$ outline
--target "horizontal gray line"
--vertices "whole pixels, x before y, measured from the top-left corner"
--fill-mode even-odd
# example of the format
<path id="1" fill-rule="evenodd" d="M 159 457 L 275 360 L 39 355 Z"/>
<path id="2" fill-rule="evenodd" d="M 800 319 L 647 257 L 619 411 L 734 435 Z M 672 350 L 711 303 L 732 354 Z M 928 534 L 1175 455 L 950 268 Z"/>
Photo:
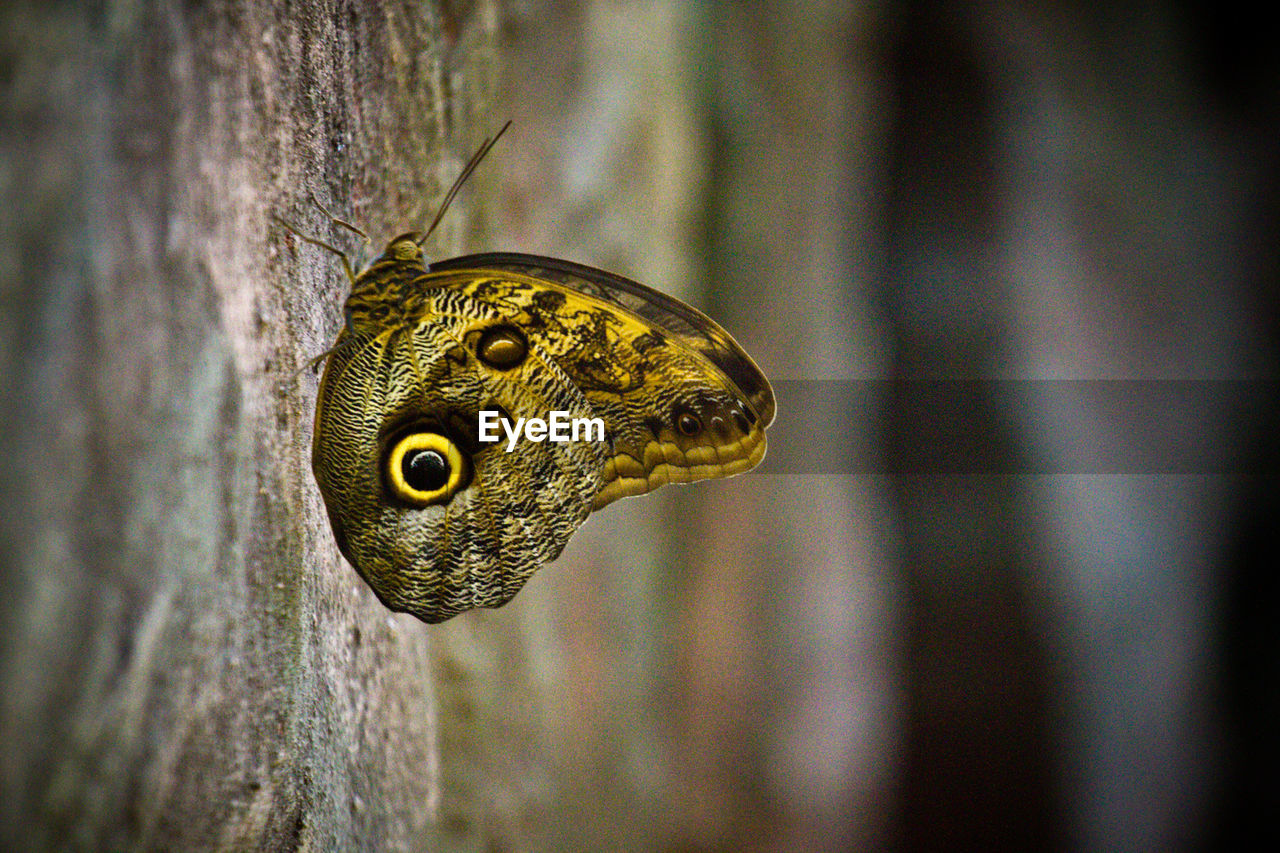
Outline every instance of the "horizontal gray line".
<path id="1" fill-rule="evenodd" d="M 1276 451 L 1280 380 L 798 380 L 774 383 L 778 415 L 768 431 L 769 452 L 759 471 L 775 474 L 1280 474 L 1280 455 Z"/>

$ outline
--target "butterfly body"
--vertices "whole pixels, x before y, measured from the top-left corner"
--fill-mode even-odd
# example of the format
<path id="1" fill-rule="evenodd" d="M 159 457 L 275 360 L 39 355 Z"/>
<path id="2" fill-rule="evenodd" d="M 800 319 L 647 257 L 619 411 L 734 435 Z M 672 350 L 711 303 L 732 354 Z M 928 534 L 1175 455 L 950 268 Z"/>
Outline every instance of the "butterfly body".
<path id="1" fill-rule="evenodd" d="M 383 255 L 354 278 L 344 327 L 327 357 L 318 395 L 312 464 L 340 549 L 388 607 L 436 623 L 473 607 L 496 607 L 511 599 L 536 569 L 557 556 L 588 513 L 624 496 L 641 494 L 665 484 L 740 473 L 758 464 L 765 452 L 765 428 L 774 416 L 773 394 L 762 374 L 728 334 L 700 312 L 638 284 L 592 268 L 536 256 L 496 253 L 451 259 L 427 266 L 413 234 L 391 241 Z M 511 423 L 558 414 L 604 422 L 605 435 L 571 441 L 480 441 L 482 412 L 497 412 Z"/>

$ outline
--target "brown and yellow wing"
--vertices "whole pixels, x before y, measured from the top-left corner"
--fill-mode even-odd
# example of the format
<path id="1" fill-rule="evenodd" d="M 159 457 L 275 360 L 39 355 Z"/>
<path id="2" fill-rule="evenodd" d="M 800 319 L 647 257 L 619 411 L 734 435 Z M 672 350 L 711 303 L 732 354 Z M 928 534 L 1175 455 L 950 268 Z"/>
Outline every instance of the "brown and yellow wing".
<path id="1" fill-rule="evenodd" d="M 724 329 L 694 308 L 628 279 L 569 262 L 520 254 L 498 253 L 462 257 L 437 263 L 417 282 L 429 290 L 439 288 L 462 292 L 508 319 L 553 359 L 604 420 L 612 454 L 601 471 L 602 485 L 593 503 L 596 509 L 622 497 L 642 494 L 663 485 L 739 474 L 759 464 L 766 450 L 765 430 L 776 412 L 772 390 L 762 372 Z"/>
<path id="2" fill-rule="evenodd" d="M 482 411 L 500 410 L 514 417 L 543 416 L 551 409 L 589 418 L 592 407 L 545 351 L 531 343 L 516 361 L 496 365 L 484 358 L 483 330 L 508 330 L 501 316 L 459 292 L 428 294 L 419 320 L 354 333 L 343 331 L 327 360 L 318 395 L 313 448 L 313 468 L 340 549 L 388 607 L 436 623 L 473 607 L 495 607 L 509 601 L 539 567 L 555 558 L 592 508 L 607 452 L 604 443 L 516 442 L 509 452 L 505 441 L 480 443 L 478 423 Z M 411 471 L 414 450 L 437 451 L 443 470 L 438 482 L 413 483 Z"/>
<path id="3" fill-rule="evenodd" d="M 765 454 L 765 430 L 774 416 L 773 392 L 760 370 L 720 326 L 686 305 L 621 277 L 562 261 L 514 254 L 469 256 L 423 268 L 420 248 L 410 235 L 394 240 L 381 257 L 355 278 L 345 309 L 346 326 L 328 353 L 318 393 L 312 463 L 340 549 L 387 605 L 433 623 L 474 607 L 497 607 L 510 600 L 539 566 L 555 558 L 590 511 L 625 496 L 642 494 L 661 485 L 736 474 L 754 467 Z M 491 411 L 510 421 L 553 418 L 554 411 L 576 420 L 602 420 L 605 436 L 565 442 L 536 441 L 526 434 L 513 441 L 482 442 L 478 427 Z"/>

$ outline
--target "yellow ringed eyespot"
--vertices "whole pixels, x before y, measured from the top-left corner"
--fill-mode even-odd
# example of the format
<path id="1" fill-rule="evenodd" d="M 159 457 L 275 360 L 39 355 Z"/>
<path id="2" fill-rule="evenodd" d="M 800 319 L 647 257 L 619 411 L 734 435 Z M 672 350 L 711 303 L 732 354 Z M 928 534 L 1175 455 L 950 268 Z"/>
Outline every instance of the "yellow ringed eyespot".
<path id="1" fill-rule="evenodd" d="M 395 496 L 415 506 L 426 506 L 445 502 L 455 493 L 463 481 L 466 463 L 457 446 L 443 434 L 430 432 L 415 432 L 400 438 L 393 446 L 386 459 L 387 482 Z"/>

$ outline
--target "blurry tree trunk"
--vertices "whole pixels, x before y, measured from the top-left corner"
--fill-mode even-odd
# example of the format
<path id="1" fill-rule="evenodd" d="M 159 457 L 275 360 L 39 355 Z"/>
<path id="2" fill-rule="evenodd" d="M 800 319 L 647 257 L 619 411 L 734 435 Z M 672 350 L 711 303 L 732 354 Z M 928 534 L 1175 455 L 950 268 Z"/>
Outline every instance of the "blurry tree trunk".
<path id="1" fill-rule="evenodd" d="M 780 410 L 763 468 L 743 477 L 663 490 L 642 500 L 621 502 L 592 517 L 566 549 L 564 574 L 546 603 L 566 625 L 594 626 L 570 636 L 564 675 L 569 695 L 594 697 L 562 709 L 579 738 L 565 748 L 595 755 L 582 784 L 604 800 L 629 783 L 645 807 L 642 825 L 611 808 L 592 813 L 607 847 L 709 850 L 876 849 L 892 829 L 898 718 L 891 574 L 887 570 L 886 520 L 873 478 L 850 478 L 845 467 L 816 471 L 802 433 L 855 458 L 871 440 L 866 417 L 876 402 L 853 400 L 834 422 L 817 422 L 812 411 L 826 381 L 879 375 L 877 332 L 867 309 L 879 273 L 874 228 L 883 159 L 878 58 L 863 48 L 875 40 L 878 4 L 823 2 L 708 4 L 655 0 L 544 5 L 520 19 L 505 50 L 516 135 L 500 165 L 515 194 L 499 229 L 512 246 L 606 267 L 706 308 L 744 345 L 775 383 Z M 618 774 L 631 763 L 642 772 Z"/>
<path id="2" fill-rule="evenodd" d="M 1068 4 L 1036 9 L 996 2 L 959 10 L 927 1 L 904 16 L 900 40 L 901 115 L 890 220 L 901 377 L 952 376 L 1023 380 L 1016 404 L 997 408 L 998 392 L 962 417 L 921 424 L 898 412 L 894 440 L 908 463 L 936 429 L 1008 462 L 972 475 L 901 478 L 899 497 L 906 557 L 912 710 L 905 773 L 904 836 L 911 847 L 1114 849 L 1195 849 L 1235 835 L 1215 811 L 1241 818 L 1270 797 L 1242 780 L 1242 768 L 1266 765 L 1273 724 L 1238 733 L 1245 756 L 1228 761 L 1222 635 L 1272 639 L 1274 619 L 1239 627 L 1223 619 L 1232 531 L 1243 479 L 1221 473 L 1251 473 L 1250 454 L 1265 434 L 1256 423 L 1188 402 L 1177 381 L 1269 376 L 1267 312 L 1274 303 L 1274 50 L 1247 17 L 1196 4 Z M 1064 381 L 1121 380 L 1126 405 L 1108 405 L 1106 395 L 1073 394 Z M 1204 441 L 1203 470 L 1169 475 L 1142 460 L 1183 464 L 1186 446 Z M 1118 470 L 1081 469 L 1081 448 L 1121 462 Z M 1249 819 L 1272 831 L 1273 822 L 1260 808 Z M 1144 395 L 1138 379 L 1164 389 Z M 1266 595 L 1252 613 L 1269 614 Z"/>

